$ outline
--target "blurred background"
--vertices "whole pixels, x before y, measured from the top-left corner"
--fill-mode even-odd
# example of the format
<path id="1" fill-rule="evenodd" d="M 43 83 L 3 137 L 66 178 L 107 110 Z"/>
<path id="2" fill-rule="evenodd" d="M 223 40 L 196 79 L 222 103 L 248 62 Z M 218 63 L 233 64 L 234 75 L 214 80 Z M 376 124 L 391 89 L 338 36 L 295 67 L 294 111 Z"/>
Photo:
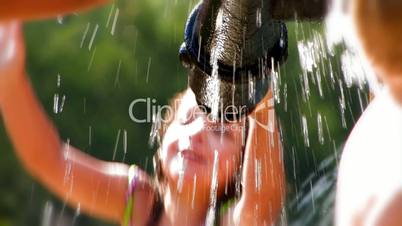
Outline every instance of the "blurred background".
<path id="1" fill-rule="evenodd" d="M 131 164 L 136 164 L 152 173 L 152 157 L 156 149 L 148 144 L 152 123 L 143 124 L 135 123 L 130 119 L 128 110 L 131 102 L 138 98 L 155 98 L 160 105 L 166 104 L 174 94 L 186 88 L 187 76 L 178 59 L 178 49 L 182 41 L 185 22 L 196 1 L 159 0 L 120 1 L 89 12 L 76 14 L 45 21 L 28 22 L 24 27 L 27 46 L 27 70 L 37 94 L 47 113 L 56 125 L 62 139 L 90 154 L 104 160 L 122 161 Z M 365 82 L 353 83 L 348 75 L 357 72 L 348 70 L 349 54 L 343 44 L 329 47 L 323 21 L 289 21 L 289 59 L 274 77 L 276 104 L 276 110 L 279 117 L 283 140 L 287 179 L 287 203 L 279 225 L 332 225 L 332 217 L 337 163 L 343 144 L 350 130 L 367 104 L 368 94 Z M 99 221 L 81 213 L 79 209 L 71 209 L 49 193 L 23 169 L 13 151 L 3 126 L 0 122 L 0 226 L 50 225 L 55 226 L 104 226 L 112 224 Z M 146 105 L 140 105 L 134 109 L 135 116 L 146 117 Z M 127 153 L 124 152 L 123 133 L 127 133 Z"/>

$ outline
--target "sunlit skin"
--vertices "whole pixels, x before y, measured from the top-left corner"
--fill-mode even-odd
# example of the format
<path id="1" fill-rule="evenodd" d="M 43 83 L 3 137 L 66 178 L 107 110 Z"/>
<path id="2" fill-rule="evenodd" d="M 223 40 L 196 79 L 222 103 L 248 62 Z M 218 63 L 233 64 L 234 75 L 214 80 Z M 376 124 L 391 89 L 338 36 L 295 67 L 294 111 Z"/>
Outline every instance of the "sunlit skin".
<path id="1" fill-rule="evenodd" d="M 384 91 L 374 99 L 357 123 L 346 143 L 343 155 L 340 163 L 337 193 L 336 214 L 336 226 L 402 226 L 402 147 L 401 143 L 402 131 L 401 127 L 402 85 L 402 2 L 395 0 L 355 0 L 349 2 L 353 20 L 365 56 L 371 64 L 379 79 L 390 92 L 389 98 Z"/>
<path id="2" fill-rule="evenodd" d="M 112 1 L 106 0 L 56 0 L 58 1 L 50 0 L 20 0 L 16 1 L 4 0 L 0 0 L 0 21 L 5 21 L 10 19 L 29 20 L 42 19 L 47 18 L 54 17 L 68 13 L 74 12 L 78 12 L 111 2 Z"/>
<path id="3" fill-rule="evenodd" d="M 166 180 L 161 189 L 165 210 L 162 215 L 160 225 L 202 225 L 205 221 L 209 200 L 215 150 L 219 159 L 217 180 L 219 197 L 223 194 L 227 183 L 240 168 L 240 156 L 244 156 L 242 172 L 242 193 L 240 198 L 221 219 L 223 225 L 272 225 L 279 215 L 284 201 L 285 182 L 281 152 L 281 145 L 275 118 L 269 118 L 268 113 L 274 109 L 268 103 L 272 96 L 271 91 L 249 118 L 250 124 L 245 150 L 241 149 L 243 122 L 222 125 L 207 121 L 207 116 L 196 109 L 194 93 L 187 91 L 182 100 L 177 115 L 166 131 L 161 147 L 162 167 Z M 35 96 L 25 72 L 25 55 L 21 27 L 18 22 L 0 23 L 0 111 L 7 131 L 16 152 L 26 170 L 47 188 L 75 208 L 79 204 L 82 211 L 94 216 L 117 223 L 122 221 L 126 201 L 128 168 L 125 164 L 98 160 L 63 142 Z M 156 190 L 151 185 L 152 179 L 142 171 L 141 180 L 135 192 L 135 200 L 132 220 L 134 225 L 146 225 Z M 260 190 L 256 189 L 256 161 L 261 169 L 261 181 Z M 178 185 L 181 163 L 185 165 L 182 186 L 178 190 Z M 273 131 L 269 131 L 258 124 L 268 125 L 270 122 L 273 126 Z M 194 175 L 196 178 L 196 191 L 193 196 Z M 221 131 L 210 130 L 211 126 L 220 128 Z M 68 168 L 72 169 L 66 180 L 65 176 Z M 195 111 L 199 113 L 192 115 L 187 113 Z M 229 128 L 222 132 L 222 127 Z"/>

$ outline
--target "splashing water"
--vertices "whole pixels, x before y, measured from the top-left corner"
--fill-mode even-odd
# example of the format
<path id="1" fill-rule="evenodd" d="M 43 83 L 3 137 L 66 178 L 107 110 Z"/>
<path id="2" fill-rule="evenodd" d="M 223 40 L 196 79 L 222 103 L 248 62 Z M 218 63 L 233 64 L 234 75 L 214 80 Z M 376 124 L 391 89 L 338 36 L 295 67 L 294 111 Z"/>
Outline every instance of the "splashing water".
<path id="1" fill-rule="evenodd" d="M 284 84 L 283 92 L 283 96 L 284 104 L 283 102 L 284 106 L 284 111 L 287 112 L 288 110 L 288 104 L 287 100 L 288 94 L 288 87 L 287 89 L 288 85 L 286 84 Z"/>
<path id="2" fill-rule="evenodd" d="M 64 104 L 66 99 L 66 95 L 60 95 L 59 93 L 55 93 L 53 99 L 53 112 L 56 114 L 58 114 L 62 112 L 64 107 Z M 61 76 L 59 73 L 57 76 L 57 88 L 60 88 L 61 84 Z"/>
<path id="3" fill-rule="evenodd" d="M 120 139 L 121 129 L 119 129 L 117 133 L 115 144 L 113 151 L 113 155 L 112 160 L 114 161 L 116 159 L 116 155 Z"/>
<path id="4" fill-rule="evenodd" d="M 63 110 L 64 105 L 66 97 L 64 94 L 61 98 L 59 95 L 60 94 L 55 94 L 53 99 L 54 101 L 53 110 L 55 114 L 61 113 Z"/>
<path id="5" fill-rule="evenodd" d="M 346 86 L 349 88 L 351 88 L 353 84 L 358 84 L 361 88 L 365 85 L 366 81 L 365 72 L 363 64 L 357 54 L 348 49 L 342 54 L 341 58 L 342 66 L 342 70 L 344 75 Z"/>
<path id="6" fill-rule="evenodd" d="M 302 69 L 303 93 L 305 102 L 309 99 L 310 95 L 310 87 L 309 82 L 310 80 L 318 87 L 319 95 L 322 99 L 324 95 L 322 85 L 322 76 L 325 76 L 327 66 L 324 64 L 331 64 L 330 60 L 328 59 L 330 54 L 327 47 L 322 34 L 317 31 L 312 31 L 312 38 L 308 40 L 299 40 L 297 46 L 298 48 L 300 64 Z"/>
<path id="7" fill-rule="evenodd" d="M 256 22 L 257 28 L 260 28 L 262 25 L 262 17 L 261 8 L 258 8 L 256 12 Z"/>
<path id="8" fill-rule="evenodd" d="M 87 71 L 89 72 L 93 65 L 94 60 L 97 48 L 95 47 L 92 53 L 92 55 L 88 65 Z"/>
<path id="9" fill-rule="evenodd" d="M 96 24 L 91 37 L 88 47 L 88 49 L 90 52 L 94 43 L 95 38 L 97 34 L 99 28 L 99 24 Z"/>
<path id="10" fill-rule="evenodd" d="M 211 116 L 210 114 L 212 120 L 217 121 L 219 117 L 219 105 L 221 101 L 220 100 L 220 81 L 218 78 L 218 69 L 219 71 L 218 60 L 216 55 L 216 51 L 212 51 L 211 57 L 212 73 L 211 75 L 213 79 L 210 83 L 209 85 L 213 87 L 211 90 L 215 93 L 211 93 L 210 96 L 212 100 L 211 112 Z"/>
<path id="11" fill-rule="evenodd" d="M 325 141 L 323 130 L 322 121 L 322 117 L 320 113 L 318 113 L 317 116 L 317 121 L 318 135 L 318 139 L 320 144 L 323 145 Z"/>
<path id="12" fill-rule="evenodd" d="M 64 20 L 63 16 L 57 16 L 57 20 L 58 24 L 61 24 L 59 25 L 63 24 L 63 18 Z"/>
<path id="13" fill-rule="evenodd" d="M 123 152 L 125 156 L 127 153 L 127 144 L 128 146 L 127 141 L 128 143 L 127 138 L 127 130 L 124 129 L 123 132 Z"/>
<path id="14" fill-rule="evenodd" d="M 257 102 L 255 100 L 256 81 L 255 83 L 256 78 L 252 76 L 252 73 L 250 72 L 248 72 L 248 99 L 252 101 L 253 103 Z"/>
<path id="15" fill-rule="evenodd" d="M 92 125 L 88 126 L 88 146 L 91 147 L 92 143 L 92 138 L 93 134 L 92 130 L 92 126 L 90 126 Z"/>
<path id="16" fill-rule="evenodd" d="M 112 27 L 110 34 L 113 35 L 115 34 L 115 32 L 117 21 L 119 16 L 119 12 L 120 12 L 118 8 L 117 8 L 115 12 L 115 14 Z"/>
<path id="17" fill-rule="evenodd" d="M 149 142 L 148 142 L 151 147 L 154 147 L 155 143 L 156 142 L 159 146 L 161 143 L 160 131 L 162 124 L 162 120 L 161 113 L 159 110 L 156 114 L 152 115 L 152 125 L 150 135 Z"/>
<path id="18" fill-rule="evenodd" d="M 108 28 L 111 20 L 112 16 L 113 13 L 115 8 L 115 4 L 114 3 L 111 7 L 111 9 L 109 13 L 109 14 L 105 27 Z"/>
<path id="19" fill-rule="evenodd" d="M 152 58 L 150 57 L 149 56 L 147 67 L 146 82 L 148 85 L 150 72 L 152 62 Z"/>
<path id="20" fill-rule="evenodd" d="M 86 39 L 90 26 L 90 23 L 88 22 L 82 37 L 80 45 L 80 48 L 82 48 Z"/>
<path id="21" fill-rule="evenodd" d="M 347 127 L 346 122 L 346 118 L 345 114 L 346 108 L 346 102 L 345 95 L 343 87 L 342 83 L 343 84 L 342 80 L 338 80 L 339 82 L 340 92 L 341 96 L 339 98 L 339 103 L 341 114 L 342 127 L 345 128 Z"/>
<path id="22" fill-rule="evenodd" d="M 256 159 L 254 160 L 255 162 L 255 188 L 258 193 L 261 189 L 261 186 L 262 182 L 261 175 L 262 171 L 261 173 L 261 160 Z"/>
<path id="23" fill-rule="evenodd" d="M 197 180 L 197 175 L 194 175 L 193 182 L 193 187 L 192 200 L 191 205 L 192 209 L 194 209 L 195 201 L 196 190 Z"/>
<path id="24" fill-rule="evenodd" d="M 298 49 L 300 57 L 300 63 L 302 67 L 304 73 L 311 72 L 313 72 L 313 69 L 317 67 L 317 63 L 319 59 L 318 51 L 318 48 L 315 42 L 311 41 L 304 41 L 304 40 L 298 42 Z"/>
<path id="25" fill-rule="evenodd" d="M 49 201 L 47 201 L 45 205 L 43 210 L 42 217 L 41 226 L 51 226 L 51 221 L 53 214 L 54 208 L 53 204 Z"/>
<path id="26" fill-rule="evenodd" d="M 211 184 L 210 197 L 210 201 L 206 219 L 206 226 L 213 226 L 215 221 L 216 204 L 217 200 L 218 180 L 217 182 L 218 174 L 218 161 L 219 159 L 218 152 L 219 151 L 215 150 L 214 155 L 214 165 L 212 175 Z"/>
<path id="27" fill-rule="evenodd" d="M 304 143 L 306 147 L 309 147 L 310 146 L 309 133 L 307 121 L 306 116 L 302 116 L 302 127 L 304 139 Z"/>
<path id="28" fill-rule="evenodd" d="M 114 84 L 115 87 L 119 86 L 120 82 L 120 75 L 122 60 L 119 60 L 119 61 L 116 73 Z"/>
<path id="29" fill-rule="evenodd" d="M 80 203 L 79 203 L 75 211 L 72 222 L 72 226 L 74 226 L 77 220 L 81 213 L 81 207 Z"/>
<path id="30" fill-rule="evenodd" d="M 273 67 L 271 71 L 272 83 L 274 98 L 274 99 L 278 105 L 279 104 L 281 103 L 280 94 L 281 79 L 280 70 L 276 70 L 274 66 Z M 274 62 L 272 58 L 272 65 L 274 65 Z"/>

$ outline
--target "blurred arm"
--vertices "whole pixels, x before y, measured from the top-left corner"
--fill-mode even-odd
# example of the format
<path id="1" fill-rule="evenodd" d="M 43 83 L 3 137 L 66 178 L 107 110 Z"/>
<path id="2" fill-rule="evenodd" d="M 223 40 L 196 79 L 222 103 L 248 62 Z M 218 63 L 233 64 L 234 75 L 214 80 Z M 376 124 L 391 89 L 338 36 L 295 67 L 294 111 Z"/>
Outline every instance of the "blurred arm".
<path id="1" fill-rule="evenodd" d="M 60 141 L 58 133 L 49 120 L 36 98 L 30 84 L 25 75 L 24 62 L 24 46 L 19 24 L 11 23 L 11 25 L 0 24 L 0 109 L 8 134 L 21 161 L 29 173 L 62 199 L 72 205 L 92 215 L 116 222 L 121 222 L 126 202 L 126 194 L 128 187 L 128 167 L 124 164 L 100 161 Z M 149 186 L 137 192 L 143 195 L 141 199 L 151 197 L 152 190 Z M 148 185 L 148 178 L 144 176 L 140 184 Z M 146 208 L 139 211 L 146 211 Z"/>
<path id="2" fill-rule="evenodd" d="M 78 11 L 86 10 L 109 2 L 109 0 L 0 0 L 0 21 L 10 19 L 39 19 L 53 17 L 64 14 L 73 12 Z"/>
<path id="3" fill-rule="evenodd" d="M 274 115 L 273 103 L 268 102 L 273 99 L 272 92 L 269 92 L 250 118 L 250 127 L 244 159 L 242 182 L 243 187 L 242 196 L 239 202 L 235 208 L 235 222 L 239 225 L 273 225 L 278 218 L 282 209 L 282 204 L 284 203 L 285 183 L 284 169 L 281 151 L 282 149 L 278 129 Z"/>
<path id="4" fill-rule="evenodd" d="M 341 160 L 338 169 L 335 212 L 335 226 L 392 226 L 401 225 L 402 219 L 401 210 L 402 212 L 402 143 L 400 138 L 402 133 L 402 111 L 397 101 L 394 99 L 390 90 L 385 89 L 379 92 L 362 115 L 355 125 L 344 146 Z"/>

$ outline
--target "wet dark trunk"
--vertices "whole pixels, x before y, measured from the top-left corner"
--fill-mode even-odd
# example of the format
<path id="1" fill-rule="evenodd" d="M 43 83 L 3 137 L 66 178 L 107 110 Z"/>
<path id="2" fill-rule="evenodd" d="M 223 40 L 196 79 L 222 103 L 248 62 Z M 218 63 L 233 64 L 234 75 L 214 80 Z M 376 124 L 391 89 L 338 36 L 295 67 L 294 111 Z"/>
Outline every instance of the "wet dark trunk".
<path id="1" fill-rule="evenodd" d="M 248 65 L 253 63 L 267 52 L 267 49 L 273 46 L 280 33 L 279 26 L 272 22 L 276 20 L 314 20 L 321 19 L 325 16 L 328 6 L 329 0 L 204 0 L 199 19 L 200 23 L 200 30 L 199 35 L 202 40 L 202 48 L 216 58 L 219 62 L 229 66 L 241 67 L 241 65 Z"/>
<path id="2" fill-rule="evenodd" d="M 185 46 L 192 55 L 182 54 L 183 59 L 188 59 L 190 66 L 192 58 L 196 63 L 191 68 L 189 76 L 189 84 L 196 95 L 197 101 L 211 111 L 216 116 L 222 108 L 234 106 L 246 110 L 237 111 L 242 114 L 249 112 L 259 103 L 269 89 L 270 79 L 268 72 L 286 59 L 287 55 L 287 29 L 283 21 L 291 19 L 319 19 L 325 15 L 327 6 L 325 0 L 203 0 L 196 15 L 196 23 L 190 24 L 188 28 L 193 28 Z"/>

